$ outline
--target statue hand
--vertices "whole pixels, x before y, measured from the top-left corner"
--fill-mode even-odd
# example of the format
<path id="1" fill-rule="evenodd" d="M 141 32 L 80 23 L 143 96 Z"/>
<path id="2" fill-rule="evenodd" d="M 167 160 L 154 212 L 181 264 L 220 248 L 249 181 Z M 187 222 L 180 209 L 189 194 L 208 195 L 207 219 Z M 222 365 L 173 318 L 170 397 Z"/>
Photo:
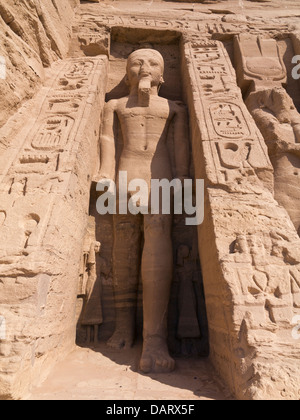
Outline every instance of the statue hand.
<path id="1" fill-rule="evenodd" d="M 300 122 L 299 124 L 295 124 L 294 127 L 293 127 L 296 140 L 296 143 L 300 143 Z"/>
<path id="2" fill-rule="evenodd" d="M 103 180 L 110 180 L 115 181 L 115 176 L 109 174 L 105 172 L 100 171 L 94 178 L 94 181 L 97 183 L 102 181 Z"/>
<path id="3" fill-rule="evenodd" d="M 106 191 L 106 192 L 110 192 L 113 195 L 117 194 L 116 193 L 116 186 L 115 182 L 111 177 L 104 175 L 101 174 L 95 178 L 96 188 L 99 193 L 100 191 L 100 195 Z"/>

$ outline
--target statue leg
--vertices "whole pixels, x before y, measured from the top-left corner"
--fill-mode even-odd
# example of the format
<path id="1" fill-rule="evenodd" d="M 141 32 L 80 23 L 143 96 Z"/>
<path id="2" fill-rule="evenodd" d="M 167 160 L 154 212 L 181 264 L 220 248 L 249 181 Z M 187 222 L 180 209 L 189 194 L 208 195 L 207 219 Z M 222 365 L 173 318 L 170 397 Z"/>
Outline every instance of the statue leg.
<path id="1" fill-rule="evenodd" d="M 116 321 L 114 334 L 108 342 L 108 345 L 117 349 L 132 347 L 134 341 L 135 331 L 135 324 L 138 284 L 139 284 L 141 251 L 141 231 L 142 219 L 140 216 L 126 215 L 116 215 L 114 218 L 114 238 L 113 261 L 114 292 Z"/>
<path id="2" fill-rule="evenodd" d="M 149 215 L 145 217 L 145 243 L 142 261 L 143 293 L 144 297 L 144 337 L 143 352 L 140 364 L 140 369 L 146 373 L 154 372 L 159 373 L 171 372 L 175 367 L 175 361 L 170 357 L 167 344 L 167 329 L 168 309 L 173 270 L 173 254 L 171 233 L 172 231 L 172 216 L 168 215 Z"/>

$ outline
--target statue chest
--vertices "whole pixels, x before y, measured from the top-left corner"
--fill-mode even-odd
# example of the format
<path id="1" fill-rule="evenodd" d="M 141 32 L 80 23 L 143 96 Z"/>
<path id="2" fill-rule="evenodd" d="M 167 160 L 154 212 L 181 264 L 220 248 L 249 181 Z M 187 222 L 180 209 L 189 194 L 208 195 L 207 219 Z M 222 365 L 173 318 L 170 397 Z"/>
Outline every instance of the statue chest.
<path id="1" fill-rule="evenodd" d="M 121 122 L 132 122 L 133 124 L 137 124 L 144 121 L 145 123 L 149 121 L 153 123 L 161 121 L 165 122 L 170 119 L 170 108 L 167 106 L 159 106 L 154 104 L 147 107 L 139 107 L 125 108 L 118 111 L 118 117 Z"/>

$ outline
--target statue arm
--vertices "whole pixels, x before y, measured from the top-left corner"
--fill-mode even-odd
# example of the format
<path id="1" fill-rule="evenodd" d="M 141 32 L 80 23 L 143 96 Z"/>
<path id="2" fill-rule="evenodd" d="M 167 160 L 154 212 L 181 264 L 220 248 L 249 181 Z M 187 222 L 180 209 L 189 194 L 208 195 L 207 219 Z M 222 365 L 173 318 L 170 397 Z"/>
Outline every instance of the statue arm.
<path id="1" fill-rule="evenodd" d="M 189 134 L 188 119 L 187 111 L 184 105 L 177 105 L 176 103 L 176 108 L 174 120 L 174 140 L 175 154 L 176 172 L 176 176 L 180 179 L 185 179 L 190 177 L 190 169 L 189 165 L 190 161 L 189 138 Z"/>
<path id="2" fill-rule="evenodd" d="M 292 132 L 289 135 L 281 131 L 281 124 L 276 117 L 265 110 L 261 109 L 256 109 L 252 114 L 257 125 L 264 137 L 267 142 L 269 148 L 276 152 L 287 153 L 291 153 L 299 155 L 300 151 L 300 125 L 297 121 L 291 124 L 291 128 L 293 129 L 295 138 L 297 143 L 294 142 L 294 138 Z"/>
<path id="3" fill-rule="evenodd" d="M 300 115 L 298 114 L 299 117 L 298 117 L 296 121 L 293 122 L 293 128 L 295 136 L 295 137 L 297 144 L 300 144 Z"/>
<path id="4" fill-rule="evenodd" d="M 115 169 L 116 163 L 115 161 L 116 157 L 114 131 L 114 123 L 116 107 L 116 101 L 110 101 L 105 105 L 103 121 L 103 126 L 100 141 L 101 158 L 100 177 L 113 180 L 115 179 Z"/>

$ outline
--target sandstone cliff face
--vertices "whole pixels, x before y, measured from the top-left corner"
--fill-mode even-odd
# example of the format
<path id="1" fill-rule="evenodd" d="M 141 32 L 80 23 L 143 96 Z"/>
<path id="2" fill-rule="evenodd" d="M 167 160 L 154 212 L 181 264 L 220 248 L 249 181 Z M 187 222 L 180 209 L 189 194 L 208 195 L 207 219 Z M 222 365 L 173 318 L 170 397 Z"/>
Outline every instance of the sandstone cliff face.
<path id="1" fill-rule="evenodd" d="M 0 0 L 0 54 L 1 62 L 6 64 L 6 76 L 1 70 L 0 79 L 0 94 L 2 99 L 0 106 L 0 126 L 2 126 L 24 100 L 30 99 L 44 80 L 44 67 L 48 67 L 56 60 L 66 56 L 70 37 L 72 20 L 75 7 L 79 4 L 79 0 L 26 0 L 19 2 L 12 0 Z"/>

